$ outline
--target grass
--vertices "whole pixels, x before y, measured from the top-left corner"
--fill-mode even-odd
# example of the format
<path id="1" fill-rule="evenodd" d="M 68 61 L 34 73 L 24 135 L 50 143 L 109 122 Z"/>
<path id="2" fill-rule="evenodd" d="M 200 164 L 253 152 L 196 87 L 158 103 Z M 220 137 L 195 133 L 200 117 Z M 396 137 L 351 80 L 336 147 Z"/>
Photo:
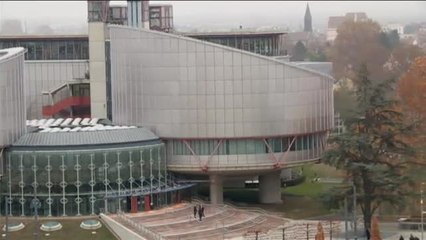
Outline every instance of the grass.
<path id="1" fill-rule="evenodd" d="M 293 187 L 281 188 L 283 203 L 279 204 L 258 204 L 258 189 L 236 188 L 224 188 L 224 200 L 230 200 L 244 206 L 259 207 L 269 211 L 280 212 L 285 217 L 298 219 L 314 217 L 331 214 L 332 212 L 323 205 L 319 198 L 320 195 L 329 189 L 340 184 L 312 182 L 312 179 L 317 178 L 341 178 L 345 175 L 342 172 L 323 164 L 309 164 L 295 170 L 301 170 L 306 177 L 306 181 L 303 183 Z M 199 188 L 199 194 L 206 196 L 209 196 L 208 186 Z"/>
<path id="2" fill-rule="evenodd" d="M 313 198 L 317 198 L 318 197 L 323 193 L 327 191 L 331 188 L 335 186 L 339 186 L 339 184 L 322 183 L 316 182 L 305 181 L 305 182 L 299 185 L 285 188 L 282 189 L 282 192 L 286 195 L 301 196 Z"/>
<path id="3" fill-rule="evenodd" d="M 85 230 L 80 228 L 80 222 L 87 219 L 80 218 L 70 218 L 66 219 L 62 218 L 58 219 L 54 219 L 50 218 L 48 219 L 40 218 L 39 221 L 39 227 L 43 223 L 47 221 L 57 221 L 61 223 L 63 227 L 61 230 L 50 232 L 50 236 L 45 236 L 45 232 L 39 229 L 39 240 L 50 240 L 54 239 L 67 240 L 114 240 L 118 239 L 103 225 L 100 229 L 95 230 L 97 233 L 92 235 L 92 230 Z M 11 222 L 22 222 L 25 224 L 25 228 L 19 231 L 9 233 L 9 239 L 33 239 L 34 237 L 35 225 L 34 218 L 13 218 L 8 221 Z M 2 227 L 5 221 L 4 217 L 2 217 L 0 222 Z"/>

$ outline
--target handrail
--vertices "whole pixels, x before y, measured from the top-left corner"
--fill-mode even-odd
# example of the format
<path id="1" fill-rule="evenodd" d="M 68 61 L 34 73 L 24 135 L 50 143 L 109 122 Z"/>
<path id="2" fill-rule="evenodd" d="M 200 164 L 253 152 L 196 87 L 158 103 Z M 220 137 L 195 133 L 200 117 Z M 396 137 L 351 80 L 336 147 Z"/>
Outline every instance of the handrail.
<path id="1" fill-rule="evenodd" d="M 165 239 L 162 235 L 151 230 L 141 224 L 137 223 L 133 221 L 121 211 L 120 210 L 117 214 L 120 218 L 129 224 L 133 227 L 137 229 L 141 234 L 145 234 L 149 236 L 151 238 L 155 240 L 165 240 Z"/>

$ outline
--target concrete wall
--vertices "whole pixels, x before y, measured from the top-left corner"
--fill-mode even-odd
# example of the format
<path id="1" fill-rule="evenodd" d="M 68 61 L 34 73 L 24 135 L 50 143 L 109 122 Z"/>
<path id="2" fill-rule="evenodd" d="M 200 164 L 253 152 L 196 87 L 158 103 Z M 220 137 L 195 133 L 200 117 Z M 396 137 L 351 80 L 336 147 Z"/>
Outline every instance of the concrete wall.
<path id="1" fill-rule="evenodd" d="M 88 60 L 53 60 L 51 61 L 25 61 L 25 75 L 27 119 L 39 119 L 43 118 L 42 113 L 42 107 L 45 105 L 51 105 L 50 97 L 41 95 L 43 91 L 48 91 L 55 88 L 64 83 L 72 81 L 77 78 L 84 78 L 85 74 L 88 69 Z M 62 91 L 57 95 L 55 100 L 60 100 L 64 97 L 70 96 L 68 92 Z"/>
<path id="2" fill-rule="evenodd" d="M 122 240 L 145 240 L 145 239 L 121 224 L 110 217 L 104 214 L 100 214 L 101 218 L 105 224 L 107 224 L 110 230 L 114 232 L 116 236 L 117 236 Z"/>
<path id="3" fill-rule="evenodd" d="M 25 133 L 26 129 L 25 95 L 24 74 L 24 55 L 25 51 L 24 48 L 18 47 L 20 48 L 0 49 L 0 146 L 10 145 L 12 143 Z"/>

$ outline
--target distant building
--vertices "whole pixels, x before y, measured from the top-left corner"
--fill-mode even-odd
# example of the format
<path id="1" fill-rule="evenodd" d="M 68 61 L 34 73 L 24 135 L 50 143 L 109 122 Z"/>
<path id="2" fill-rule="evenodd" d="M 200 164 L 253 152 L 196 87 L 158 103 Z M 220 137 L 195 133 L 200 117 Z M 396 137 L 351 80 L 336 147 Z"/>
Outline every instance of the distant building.
<path id="1" fill-rule="evenodd" d="M 127 0 L 127 7 L 128 25 L 132 27 L 143 28 L 149 29 L 149 1 L 131 1 Z"/>
<path id="2" fill-rule="evenodd" d="M 368 19 L 366 13 L 362 12 L 351 12 L 345 14 L 347 15 L 343 16 L 333 16 L 329 17 L 326 39 L 329 42 L 333 42 L 337 36 L 337 30 L 338 28 L 343 22 L 348 21 L 358 22 L 367 21 Z"/>
<path id="3" fill-rule="evenodd" d="M 307 4 L 307 5 L 304 18 L 304 32 L 312 32 L 312 18 L 309 7 L 309 4 Z"/>
<path id="4" fill-rule="evenodd" d="M 172 32 L 174 27 L 173 26 L 173 6 L 171 5 L 161 5 L 157 4 L 155 5 L 150 5 L 149 8 L 149 26 L 151 30 L 163 31 L 166 32 Z"/>
<path id="5" fill-rule="evenodd" d="M 399 36 L 403 35 L 404 33 L 404 26 L 401 24 L 389 24 L 383 27 L 382 28 L 383 31 L 388 32 L 396 30 Z"/>
<path id="6" fill-rule="evenodd" d="M 195 38 L 200 40 L 207 41 L 231 47 L 248 51 L 262 55 L 269 56 L 273 56 L 286 55 L 286 53 L 282 47 L 282 43 L 283 39 L 286 34 L 285 32 L 261 32 L 239 31 L 235 31 L 231 32 L 216 32 L 194 33 L 183 33 L 184 36 Z"/>
<path id="7" fill-rule="evenodd" d="M 128 19 L 127 6 L 119 5 L 110 5 L 109 7 L 108 22 L 112 24 L 125 25 L 129 24 L 128 23 Z"/>
<path id="8" fill-rule="evenodd" d="M 417 36 L 416 43 L 420 48 L 425 49 L 426 49 L 426 24 L 423 24 L 417 31 Z"/>

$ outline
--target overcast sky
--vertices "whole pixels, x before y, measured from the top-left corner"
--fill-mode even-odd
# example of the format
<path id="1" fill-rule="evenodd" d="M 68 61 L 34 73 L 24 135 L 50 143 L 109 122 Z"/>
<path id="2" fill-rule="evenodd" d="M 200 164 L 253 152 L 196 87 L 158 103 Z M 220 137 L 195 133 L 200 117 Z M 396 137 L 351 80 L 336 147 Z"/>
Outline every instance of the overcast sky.
<path id="1" fill-rule="evenodd" d="M 207 29 L 228 28 L 236 28 L 240 25 L 247 28 L 265 26 L 288 26 L 295 31 L 303 26 L 303 18 L 306 5 L 305 1 L 177 1 L 151 1 L 151 3 L 172 3 L 174 10 L 174 25 L 179 26 L 195 27 Z M 347 12 L 364 11 L 369 17 L 383 24 L 390 23 L 404 23 L 426 21 L 426 1 L 390 1 L 386 2 L 380 1 L 369 2 L 363 1 L 313 1 L 309 3 L 313 20 L 313 28 L 324 30 L 327 24 L 328 17 L 343 15 Z M 87 18 L 87 1 L 0 1 L 0 20 L 13 18 L 22 20 L 28 24 L 43 24 L 48 23 L 53 26 L 68 25 L 84 26 Z"/>

